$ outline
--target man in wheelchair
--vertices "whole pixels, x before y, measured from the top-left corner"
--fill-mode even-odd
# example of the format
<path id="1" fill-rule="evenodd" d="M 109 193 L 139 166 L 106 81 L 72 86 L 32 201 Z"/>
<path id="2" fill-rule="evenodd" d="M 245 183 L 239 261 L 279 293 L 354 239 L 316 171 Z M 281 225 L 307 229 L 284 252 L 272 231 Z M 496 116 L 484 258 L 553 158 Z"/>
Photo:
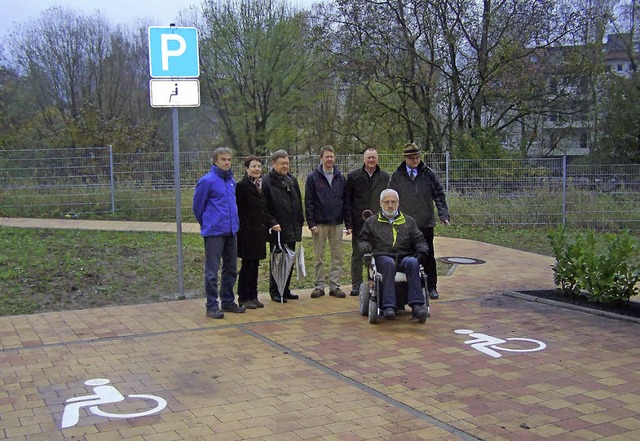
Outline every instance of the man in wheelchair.
<path id="1" fill-rule="evenodd" d="M 403 214 L 399 209 L 399 197 L 397 191 L 390 189 L 381 191 L 380 198 L 381 211 L 367 219 L 358 238 L 358 249 L 363 254 L 373 254 L 376 266 L 382 277 L 382 297 L 380 307 L 383 311 L 383 317 L 388 320 L 395 319 L 397 305 L 395 279 L 396 270 L 405 273 L 408 287 L 407 302 L 412 309 L 412 317 L 422 323 L 426 321 L 428 313 L 421 285 L 420 263 L 427 256 L 428 246 L 414 219 L 410 216 Z"/>

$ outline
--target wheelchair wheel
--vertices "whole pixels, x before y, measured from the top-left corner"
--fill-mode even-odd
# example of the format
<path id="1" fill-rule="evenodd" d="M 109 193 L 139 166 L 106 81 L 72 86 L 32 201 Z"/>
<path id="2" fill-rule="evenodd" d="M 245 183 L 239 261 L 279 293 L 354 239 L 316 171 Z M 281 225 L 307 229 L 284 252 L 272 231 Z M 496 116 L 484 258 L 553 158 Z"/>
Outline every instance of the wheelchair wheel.
<path id="1" fill-rule="evenodd" d="M 378 320 L 378 302 L 380 294 L 380 276 L 376 275 L 374 279 L 374 291 L 373 296 L 371 296 L 369 300 L 368 315 L 368 319 L 370 324 L 376 324 Z"/>
<path id="2" fill-rule="evenodd" d="M 370 296 L 371 297 L 367 281 L 360 284 L 359 295 L 359 309 L 362 316 L 368 316 Z"/>
<path id="3" fill-rule="evenodd" d="M 376 324 L 378 320 L 378 306 L 377 301 L 371 300 L 369 302 L 368 315 L 369 323 L 372 324 Z"/>
<path id="4" fill-rule="evenodd" d="M 430 305 L 430 298 L 428 294 L 427 283 L 427 274 L 423 275 L 423 292 L 425 299 L 425 305 L 427 309 L 427 319 L 431 318 Z"/>

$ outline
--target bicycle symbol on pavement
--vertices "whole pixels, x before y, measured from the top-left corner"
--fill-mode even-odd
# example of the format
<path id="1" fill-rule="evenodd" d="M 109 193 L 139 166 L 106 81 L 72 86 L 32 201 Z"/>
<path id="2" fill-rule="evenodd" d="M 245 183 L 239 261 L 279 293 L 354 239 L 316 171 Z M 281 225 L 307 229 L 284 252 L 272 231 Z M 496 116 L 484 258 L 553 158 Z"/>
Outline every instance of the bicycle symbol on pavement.
<path id="1" fill-rule="evenodd" d="M 167 401 L 158 396 L 142 394 L 131 394 L 126 396 L 130 398 L 139 398 L 155 401 L 157 405 L 153 408 L 146 411 L 126 414 L 114 413 L 105 412 L 99 409 L 99 405 L 111 404 L 124 401 L 125 397 L 113 386 L 107 385 L 111 381 L 107 379 L 91 379 L 84 382 L 85 386 L 93 386 L 93 395 L 70 398 L 65 401 L 65 407 L 63 412 L 61 428 L 64 429 L 74 426 L 78 423 L 79 419 L 80 408 L 89 407 L 89 411 L 95 415 L 104 417 L 121 419 L 134 418 L 150 415 L 162 411 L 167 405 Z"/>
<path id="2" fill-rule="evenodd" d="M 481 333 L 477 333 L 472 330 L 466 329 L 458 329 L 454 331 L 457 334 L 469 335 L 475 339 L 465 341 L 464 343 L 469 345 L 479 351 L 494 358 L 499 358 L 503 355 L 496 351 L 515 352 L 523 353 L 540 351 L 546 348 L 546 344 L 544 342 L 537 340 L 525 338 L 508 338 L 504 339 L 491 336 Z M 522 349 L 514 349 L 498 346 L 513 341 L 534 343 L 535 347 Z"/>

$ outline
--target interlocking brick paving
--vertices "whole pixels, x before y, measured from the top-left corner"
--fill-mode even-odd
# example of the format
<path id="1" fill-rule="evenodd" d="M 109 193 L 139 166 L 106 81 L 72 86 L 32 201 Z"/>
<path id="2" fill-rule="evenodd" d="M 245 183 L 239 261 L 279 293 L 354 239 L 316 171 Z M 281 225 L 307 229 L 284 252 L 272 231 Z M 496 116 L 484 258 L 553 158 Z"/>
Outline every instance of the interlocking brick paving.
<path id="1" fill-rule="evenodd" d="M 64 439 L 71 436 L 81 439 L 119 439 L 190 439 L 461 439 L 509 440 L 518 439 L 634 439 L 640 430 L 639 350 L 634 345 L 640 330 L 635 324 L 495 295 L 436 302 L 433 318 L 423 325 L 409 321 L 407 313 L 396 320 L 372 325 L 354 309 L 355 301 L 302 299 L 289 310 L 277 309 L 281 318 L 261 320 L 259 314 L 236 315 L 230 322 L 199 319 L 200 301 L 179 302 L 194 323 L 216 324 L 186 329 L 167 319 L 182 312 L 163 304 L 145 306 L 149 318 L 166 315 L 167 325 L 135 335 L 33 345 L 0 353 L 0 369 L 3 373 L 2 430 L 6 439 Z M 59 430 L 65 400 L 90 393 L 83 382 L 91 378 L 107 378 L 125 394 L 153 394 L 167 399 L 168 408 L 156 415 L 126 420 L 107 419 L 82 411 L 78 426 Z M 548 345 L 543 351 L 527 353 L 502 353 L 502 358 L 493 358 L 463 343 L 469 336 L 453 332 L 463 328 L 496 336 L 540 339 Z M 133 413 L 150 408 L 145 399 L 103 406 L 104 412 Z M 323 303 L 329 311 L 342 304 L 342 311 L 301 317 L 300 310 Z M 128 307 L 127 320 L 131 320 L 137 307 Z M 103 309 L 111 314 L 125 311 L 121 308 Z"/>
<path id="2" fill-rule="evenodd" d="M 99 439 L 185 439 L 351 439 L 388 438 L 408 434 L 404 439 L 458 439 L 448 432 L 394 407 L 380 399 L 246 333 L 238 326 L 206 330 L 30 348 L 3 352 L 0 357 L 0 368 L 3 372 L 2 427 L 4 439 L 29 439 L 40 434 L 46 439 L 87 439 L 100 435 Z M 124 394 L 150 394 L 165 398 L 168 407 L 156 415 L 124 420 L 112 420 L 89 414 L 84 408 L 77 426 L 59 430 L 65 402 L 68 398 L 88 395 L 91 391 L 82 383 L 90 378 L 107 378 Z M 150 408 L 146 400 L 138 399 L 100 406 L 102 411 L 113 413 L 136 413 Z"/>
<path id="3" fill-rule="evenodd" d="M 424 325 L 409 322 L 407 316 L 400 320 L 370 325 L 364 317 L 355 322 L 356 314 L 308 318 L 303 326 L 293 320 L 283 324 L 278 333 L 271 334 L 258 324 L 250 325 L 251 329 L 365 386 L 482 439 L 504 436 L 508 439 L 546 439 L 581 430 L 582 435 L 604 437 L 628 434 L 628 428 L 640 423 L 637 401 L 640 397 L 640 351 L 632 342 L 640 336 L 640 327 L 624 322 L 495 295 L 463 301 L 438 302 L 432 319 Z M 548 346 L 543 351 L 527 353 L 504 353 L 501 358 L 492 358 L 464 344 L 467 337 L 453 332 L 461 327 L 504 338 L 516 337 L 543 340 Z"/>

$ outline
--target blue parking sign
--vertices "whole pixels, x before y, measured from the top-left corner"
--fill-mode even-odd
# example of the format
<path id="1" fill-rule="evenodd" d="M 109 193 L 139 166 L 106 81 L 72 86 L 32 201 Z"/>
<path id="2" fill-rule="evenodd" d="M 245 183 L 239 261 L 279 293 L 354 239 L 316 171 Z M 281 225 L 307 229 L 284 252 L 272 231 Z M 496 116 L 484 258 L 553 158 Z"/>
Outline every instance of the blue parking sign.
<path id="1" fill-rule="evenodd" d="M 197 29 L 190 27 L 157 27 L 153 26 L 148 28 L 149 44 L 149 54 L 150 74 L 152 78 L 195 78 L 199 77 L 199 57 Z"/>

